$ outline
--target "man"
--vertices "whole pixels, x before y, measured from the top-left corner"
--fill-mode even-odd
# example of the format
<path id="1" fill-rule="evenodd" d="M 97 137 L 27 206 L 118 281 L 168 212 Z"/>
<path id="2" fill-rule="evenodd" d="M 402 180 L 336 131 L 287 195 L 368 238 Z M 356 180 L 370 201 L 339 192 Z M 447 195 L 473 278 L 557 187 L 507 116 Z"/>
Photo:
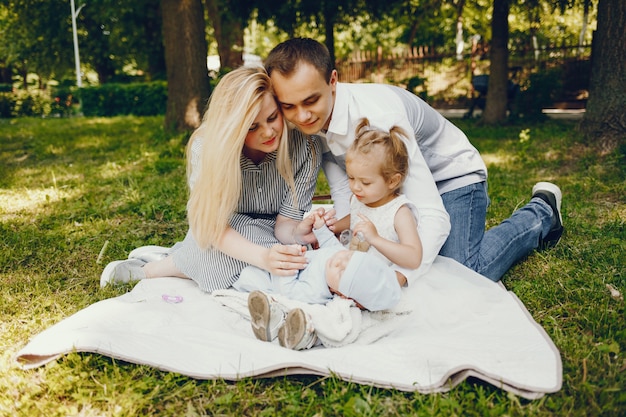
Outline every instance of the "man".
<path id="1" fill-rule="evenodd" d="M 346 224 L 342 217 L 348 215 L 350 191 L 345 170 L 345 153 L 355 135 L 354 129 L 362 117 L 368 117 L 372 126 L 387 130 L 396 124 L 415 136 L 406 143 L 410 157 L 410 173 L 402 190 L 415 204 L 419 213 L 419 231 L 424 247 L 423 261 L 420 271 L 425 272 L 438 253 L 452 258 L 497 282 L 512 265 L 535 249 L 553 246 L 558 242 L 563 231 L 560 209 L 562 196 L 558 186 L 545 182 L 537 183 L 533 188 L 531 201 L 499 225 L 485 232 L 486 211 L 489 201 L 487 194 L 487 169 L 478 152 L 460 130 L 414 94 L 393 85 L 340 83 L 327 49 L 317 41 L 306 38 L 295 38 L 277 45 L 270 53 L 264 62 L 285 117 L 304 133 L 321 136 L 325 143 L 324 170 L 330 186 L 339 221 L 335 231 L 340 231 Z"/>

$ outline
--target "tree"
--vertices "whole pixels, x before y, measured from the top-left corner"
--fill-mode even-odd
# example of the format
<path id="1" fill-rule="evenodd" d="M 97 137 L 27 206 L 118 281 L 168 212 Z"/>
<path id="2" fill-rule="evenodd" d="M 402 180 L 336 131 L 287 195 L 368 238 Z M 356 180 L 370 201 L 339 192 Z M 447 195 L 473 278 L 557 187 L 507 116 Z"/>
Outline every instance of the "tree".
<path id="1" fill-rule="evenodd" d="M 145 73 L 148 79 L 165 78 L 165 69 L 159 5 L 151 0 L 101 0 L 87 3 L 83 0 L 75 0 L 77 8 L 81 10 L 77 17 L 77 32 L 81 65 L 86 70 L 94 70 L 98 73 L 99 81 L 103 83 L 124 74 L 125 68 L 129 64 Z M 0 43 L 0 61 L 24 73 L 35 73 L 42 79 L 54 78 L 61 81 L 65 78 L 74 78 L 74 62 L 70 5 L 68 1 L 26 0 L 0 0 L 0 37 L 4 42 Z"/>
<path id="2" fill-rule="evenodd" d="M 81 27 L 82 31 L 86 31 L 88 35 L 80 43 L 80 50 L 83 57 L 89 55 L 90 60 L 83 59 L 84 62 L 88 62 L 97 73 L 99 83 L 103 84 L 109 81 L 116 73 L 116 68 L 119 64 L 119 60 L 115 59 L 114 46 L 111 37 L 112 28 L 110 23 L 111 15 L 103 17 L 100 12 L 92 7 L 87 6 L 79 16 L 81 17 Z"/>
<path id="3" fill-rule="evenodd" d="M 73 58 L 69 2 L 51 2 L 43 0 L 4 0 L 2 4 L 0 28 L 1 32 L 0 55 L 4 64 L 10 66 L 19 71 L 26 88 L 26 76 L 29 72 L 39 74 L 40 80 L 62 76 L 73 67 Z"/>
<path id="4" fill-rule="evenodd" d="M 345 11 L 353 11 L 356 1 L 350 0 L 323 0 L 319 1 L 305 0 L 268 0 L 266 7 L 259 7 L 258 12 L 258 18 L 262 21 L 266 21 L 272 19 L 278 28 L 288 33 L 290 37 L 295 36 L 296 28 L 302 25 L 307 25 L 321 29 L 325 36 L 324 43 L 330 52 L 331 58 L 335 63 L 334 27 L 337 23 L 341 22 L 342 13 Z"/>
<path id="5" fill-rule="evenodd" d="M 203 7 L 201 0 L 161 0 L 161 5 L 163 20 L 163 33 L 168 86 L 168 96 L 165 122 L 166 128 L 172 128 L 178 131 L 191 130 L 199 126 L 210 92 L 210 87 L 206 60 L 208 49 L 205 36 L 205 24 Z"/>
<path id="6" fill-rule="evenodd" d="M 217 43 L 221 67 L 233 69 L 239 67 L 243 62 L 242 56 L 244 44 L 244 30 L 255 7 L 255 2 L 251 1 L 235 0 L 205 0 L 207 11 L 214 31 L 214 35 Z M 261 7 L 265 7 L 265 3 L 261 3 Z"/>
<path id="7" fill-rule="evenodd" d="M 482 116 L 484 122 L 488 124 L 493 124 L 500 123 L 506 120 L 507 114 L 508 57 L 508 47 L 509 27 L 508 23 L 509 7 L 509 0 L 494 0 L 493 8 L 492 27 L 492 38 L 490 46 L 490 70 L 485 109 Z"/>
<path id="8" fill-rule="evenodd" d="M 398 4 L 403 4 L 405 0 L 283 0 L 267 0 L 258 10 L 258 19 L 262 21 L 273 20 L 277 27 L 289 34 L 290 37 L 294 36 L 299 26 L 306 25 L 308 31 L 307 36 L 311 36 L 312 29 L 315 28 L 324 34 L 324 43 L 330 53 L 332 61 L 336 62 L 335 49 L 335 30 L 338 26 L 350 24 L 357 15 L 367 14 L 370 22 L 390 14 Z"/>
<path id="9" fill-rule="evenodd" d="M 162 18 L 159 3 L 151 0 L 101 0 L 97 2 L 87 2 L 86 6 L 78 16 L 79 38 L 81 61 L 96 71 L 100 84 L 125 77 L 124 68 L 129 65 L 143 72 L 148 79 L 165 79 L 165 71 L 164 52 L 162 38 Z M 85 0 L 76 0 L 78 4 Z"/>
<path id="10" fill-rule="evenodd" d="M 455 40 L 456 48 L 457 60 L 463 60 L 463 50 L 464 46 L 463 35 L 463 9 L 465 5 L 465 0 L 458 0 L 452 2 L 455 7 L 456 13 L 456 35 Z"/>
<path id="11" fill-rule="evenodd" d="M 626 143 L 626 76 L 626 33 L 624 29 L 626 25 L 626 2 L 621 0 L 600 0 L 598 4 L 597 28 L 593 36 L 590 90 L 585 114 L 580 124 L 580 128 L 589 144 L 597 145 L 603 153 L 611 152 L 619 145 Z"/>

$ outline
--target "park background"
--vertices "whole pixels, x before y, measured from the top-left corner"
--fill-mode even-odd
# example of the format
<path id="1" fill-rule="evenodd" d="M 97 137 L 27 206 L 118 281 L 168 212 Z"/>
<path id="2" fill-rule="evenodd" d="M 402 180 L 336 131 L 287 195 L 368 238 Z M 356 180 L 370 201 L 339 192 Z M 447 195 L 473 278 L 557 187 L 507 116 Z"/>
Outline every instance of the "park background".
<path id="1" fill-rule="evenodd" d="M 621 1 L 483 1 L 263 1 L 184 0 L 75 2 L 70 1 L 2 0 L 0 4 L 0 221 L 0 284 L 4 291 L 0 302 L 0 415 L 555 415 L 624 415 L 626 408 L 624 384 L 626 338 L 623 295 L 624 291 L 626 192 L 624 115 L 626 10 Z M 264 57 L 273 45 L 291 36 L 312 36 L 330 46 L 343 81 L 394 83 L 410 89 L 437 108 L 462 117 L 473 102 L 472 77 L 488 73 L 496 82 L 470 118 L 454 119 L 480 151 L 489 168 L 491 205 L 487 227 L 497 224 L 528 199 L 529 190 L 538 179 L 556 181 L 564 191 L 565 237 L 553 251 L 532 254 L 503 277 L 505 286 L 516 293 L 562 352 L 563 390 L 535 401 L 526 401 L 471 378 L 447 394 L 420 395 L 355 385 L 332 378 L 309 377 L 242 381 L 201 381 L 91 354 L 72 354 L 34 371 L 19 371 L 11 358 L 34 335 L 91 303 L 129 291 L 129 287 L 99 290 L 98 277 L 107 261 L 125 257 L 130 249 L 145 244 L 170 245 L 185 235 L 184 145 L 201 114 L 212 87 L 228 69 Z M 549 119 L 558 109 L 579 115 L 577 120 Z M 512 101 L 506 94 L 509 79 L 520 86 Z M 205 70 L 218 56 L 221 67 Z M 328 192 L 322 176 L 317 193 Z"/>

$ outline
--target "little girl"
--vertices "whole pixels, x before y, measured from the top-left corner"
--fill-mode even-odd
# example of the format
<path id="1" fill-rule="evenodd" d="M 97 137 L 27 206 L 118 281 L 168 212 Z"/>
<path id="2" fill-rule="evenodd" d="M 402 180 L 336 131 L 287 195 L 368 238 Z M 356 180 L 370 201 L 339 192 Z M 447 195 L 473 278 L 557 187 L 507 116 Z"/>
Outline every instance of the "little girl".
<path id="1" fill-rule="evenodd" d="M 407 197 L 400 193 L 400 189 L 409 169 L 407 149 L 402 140 L 408 136 L 401 128 L 394 126 L 387 132 L 370 127 L 368 119 L 362 119 L 356 129 L 356 137 L 346 154 L 346 169 L 352 193 L 350 223 L 353 240 L 360 238 L 369 244 L 367 251 L 383 259 L 403 276 L 398 278 L 400 285 L 407 285 L 406 275 L 420 266 L 422 259 L 422 244 L 417 229 L 418 215 L 416 209 Z"/>
<path id="2" fill-rule="evenodd" d="M 362 119 L 356 129 L 356 137 L 346 154 L 346 170 L 352 195 L 351 201 L 351 225 L 352 241 L 349 249 L 366 251 L 381 260 L 393 270 L 400 286 L 407 285 L 407 275 L 422 264 L 422 245 L 417 229 L 417 209 L 399 190 L 408 173 L 408 153 L 401 137 L 407 137 L 403 130 L 395 126 L 391 128 L 389 133 L 370 127 L 368 119 Z M 296 350 L 312 348 L 318 341 L 311 319 L 299 307 L 288 312 L 271 297 L 260 291 L 253 291 L 248 300 L 252 327 L 256 337 L 261 340 L 270 341 L 277 336 L 282 346 Z M 353 280 L 356 285 L 367 285 L 367 283 Z M 380 291 L 379 296 L 384 299 L 385 293 Z M 384 278 L 377 273 L 379 281 Z"/>

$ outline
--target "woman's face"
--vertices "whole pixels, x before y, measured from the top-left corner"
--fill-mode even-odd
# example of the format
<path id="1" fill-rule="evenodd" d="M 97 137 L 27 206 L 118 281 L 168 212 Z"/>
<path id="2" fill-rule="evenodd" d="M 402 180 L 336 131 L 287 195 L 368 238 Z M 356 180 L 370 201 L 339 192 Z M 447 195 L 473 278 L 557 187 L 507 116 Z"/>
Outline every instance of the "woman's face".
<path id="1" fill-rule="evenodd" d="M 278 148 L 283 130 L 283 117 L 271 93 L 268 92 L 264 94 L 261 109 L 259 113 L 250 127 L 246 136 L 243 150 L 244 154 L 254 162 L 258 163 L 262 161 L 266 154 L 274 151 Z"/>

